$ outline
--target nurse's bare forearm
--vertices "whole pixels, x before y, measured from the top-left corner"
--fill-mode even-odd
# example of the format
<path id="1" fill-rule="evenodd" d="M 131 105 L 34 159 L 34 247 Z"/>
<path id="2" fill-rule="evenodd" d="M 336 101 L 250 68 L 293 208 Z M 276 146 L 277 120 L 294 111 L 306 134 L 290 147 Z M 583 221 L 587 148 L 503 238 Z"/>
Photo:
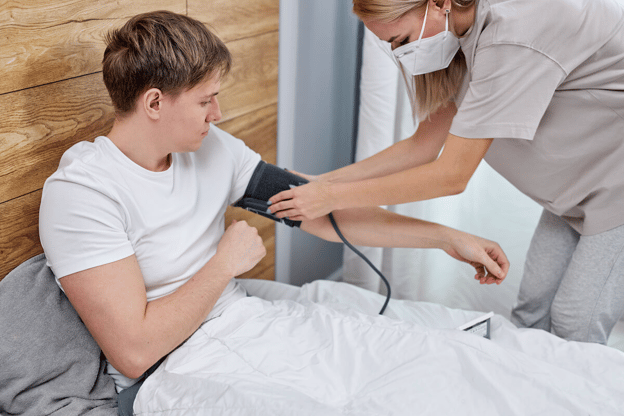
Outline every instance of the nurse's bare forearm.
<path id="1" fill-rule="evenodd" d="M 332 182 L 350 182 L 384 176 L 432 161 L 437 156 L 439 149 L 435 150 L 419 149 L 418 143 L 412 138 L 408 138 L 397 143 L 366 159 L 333 171 L 320 175 L 317 179 Z"/>
<path id="2" fill-rule="evenodd" d="M 412 202 L 432 199 L 444 196 L 455 195 L 464 191 L 466 181 L 462 180 L 459 175 L 454 175 L 449 172 L 440 171 L 435 168 L 434 164 L 428 164 L 381 177 L 346 183 L 335 183 L 331 185 L 331 194 L 340 197 L 332 198 L 335 202 L 333 208 L 337 210 L 351 208 L 402 204 Z"/>
<path id="3" fill-rule="evenodd" d="M 436 112 L 427 119 L 421 121 L 414 135 L 391 146 L 361 161 L 337 170 L 320 175 L 319 179 L 334 182 L 351 182 L 385 176 L 434 161 L 437 157 L 445 141 L 456 110 L 454 104 L 450 104 Z"/>
<path id="4" fill-rule="evenodd" d="M 454 195 L 463 192 L 474 172 L 491 145 L 492 139 L 465 139 L 453 135 L 449 135 L 442 155 L 433 162 L 420 166 L 382 177 L 347 183 L 329 183 L 329 200 L 333 201 L 332 210 L 370 206 L 393 205 L 436 198 L 443 196 Z"/>

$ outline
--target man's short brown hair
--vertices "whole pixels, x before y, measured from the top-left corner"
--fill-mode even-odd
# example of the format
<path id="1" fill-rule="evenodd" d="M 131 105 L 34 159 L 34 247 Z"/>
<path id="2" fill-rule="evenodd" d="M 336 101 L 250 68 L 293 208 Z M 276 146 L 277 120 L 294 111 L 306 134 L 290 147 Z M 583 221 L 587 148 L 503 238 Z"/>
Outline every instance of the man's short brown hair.
<path id="1" fill-rule="evenodd" d="M 150 88 L 158 88 L 164 93 L 174 95 L 191 88 L 216 74 L 223 76 L 230 71 L 232 60 L 231 55 L 225 44 L 202 23 L 187 16 L 165 11 L 157 11 L 138 15 L 132 18 L 122 27 L 108 33 L 105 39 L 107 45 L 103 59 L 103 78 L 117 114 L 122 115 L 133 111 L 138 97 Z"/>

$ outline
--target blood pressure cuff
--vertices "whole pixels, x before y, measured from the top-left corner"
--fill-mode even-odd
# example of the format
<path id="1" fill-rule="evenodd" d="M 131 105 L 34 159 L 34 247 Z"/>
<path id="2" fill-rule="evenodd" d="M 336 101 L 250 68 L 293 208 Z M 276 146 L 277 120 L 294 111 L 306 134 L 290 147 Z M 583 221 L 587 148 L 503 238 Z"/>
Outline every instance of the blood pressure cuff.
<path id="1" fill-rule="evenodd" d="M 284 218 L 279 218 L 268 211 L 268 199 L 280 192 L 298 186 L 305 184 L 308 180 L 276 166 L 262 161 L 260 161 L 253 173 L 249 183 L 242 198 L 233 205 L 236 207 L 240 207 L 273 220 L 277 222 L 281 222 L 291 227 L 299 227 L 302 221 L 294 221 Z"/>

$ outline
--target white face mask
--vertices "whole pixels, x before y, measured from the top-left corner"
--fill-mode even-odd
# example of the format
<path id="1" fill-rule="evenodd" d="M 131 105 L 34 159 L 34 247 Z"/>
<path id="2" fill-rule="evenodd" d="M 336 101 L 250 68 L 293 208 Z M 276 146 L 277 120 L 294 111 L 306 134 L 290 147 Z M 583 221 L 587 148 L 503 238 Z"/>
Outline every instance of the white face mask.
<path id="1" fill-rule="evenodd" d="M 441 69 L 447 68 L 460 47 L 459 39 L 448 30 L 448 11 L 446 15 L 446 24 L 445 31 L 431 37 L 423 39 L 423 35 L 428 13 L 428 3 L 425 16 L 418 41 L 411 42 L 398 48 L 393 51 L 394 56 L 403 67 L 406 72 L 414 76 L 437 71 Z"/>

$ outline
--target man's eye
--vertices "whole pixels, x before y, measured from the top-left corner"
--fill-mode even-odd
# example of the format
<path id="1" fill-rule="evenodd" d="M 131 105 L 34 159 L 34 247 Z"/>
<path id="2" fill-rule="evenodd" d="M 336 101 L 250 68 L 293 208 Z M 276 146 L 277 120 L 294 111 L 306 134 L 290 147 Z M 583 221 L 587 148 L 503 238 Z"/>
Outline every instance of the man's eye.
<path id="1" fill-rule="evenodd" d="M 405 44 L 409 43 L 409 37 L 407 37 L 403 39 L 399 44 L 401 46 L 405 45 Z"/>

